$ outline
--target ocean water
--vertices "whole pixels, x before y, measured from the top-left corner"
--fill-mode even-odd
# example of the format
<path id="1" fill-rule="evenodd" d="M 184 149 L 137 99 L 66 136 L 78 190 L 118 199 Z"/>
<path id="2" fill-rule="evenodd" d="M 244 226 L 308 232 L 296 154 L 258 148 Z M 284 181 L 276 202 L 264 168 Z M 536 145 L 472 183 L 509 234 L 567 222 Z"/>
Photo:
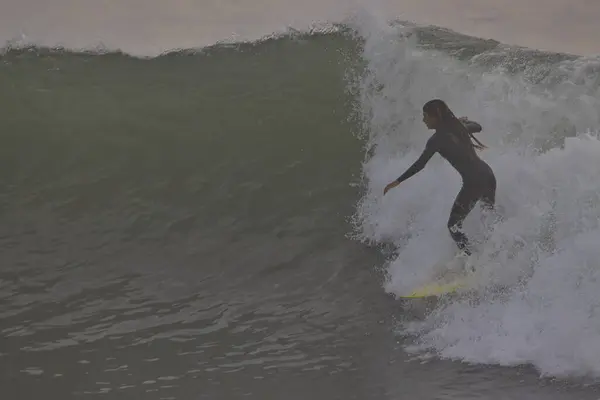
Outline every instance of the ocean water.
<path id="1" fill-rule="evenodd" d="M 59 6 L 34 15 L 32 1 L 10 8 L 20 19 L 8 20 L 0 34 L 8 40 L 0 60 L 1 145 L 0 150 L 0 384 L 3 398 L 284 399 L 596 399 L 600 397 L 600 317 L 599 313 L 600 167 L 600 58 L 571 51 L 549 52 L 417 23 L 362 6 L 343 13 L 337 2 L 325 2 L 322 9 L 298 8 L 298 30 L 277 29 L 274 25 L 294 26 L 275 6 L 264 26 L 254 20 L 237 39 L 217 33 L 181 41 L 176 27 L 190 1 L 153 11 L 153 36 L 132 28 L 144 25 L 133 4 L 110 36 L 109 25 L 86 29 L 85 18 L 67 18 Z M 502 218 L 494 222 L 475 209 L 464 224 L 475 243 L 481 290 L 478 296 L 409 303 L 395 297 L 437 272 L 435 267 L 455 252 L 445 224 L 461 178 L 437 155 L 423 171 L 383 197 L 383 187 L 413 163 L 430 135 L 421 121 L 421 105 L 435 96 L 446 100 L 454 112 L 482 123 L 480 138 L 489 148 L 481 153 L 498 178 L 497 202 Z M 211 15 L 233 15 L 219 5 L 211 5 Z M 10 28 L 25 20 L 20 39 Z M 234 18 L 213 26 L 243 26 Z M 320 18 L 326 20 L 302 30 L 300 24 Z M 81 16 L 87 3 L 79 4 L 70 15 Z M 67 20 L 64 30 L 49 22 Z M 118 8 L 108 8 L 105 15 L 118 15 Z"/>

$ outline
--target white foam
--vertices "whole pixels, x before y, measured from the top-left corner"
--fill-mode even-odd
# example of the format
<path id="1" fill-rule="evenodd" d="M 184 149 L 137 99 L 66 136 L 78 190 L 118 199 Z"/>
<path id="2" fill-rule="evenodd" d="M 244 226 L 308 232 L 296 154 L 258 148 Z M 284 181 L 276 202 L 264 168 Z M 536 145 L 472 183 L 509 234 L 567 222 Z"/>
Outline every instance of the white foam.
<path id="1" fill-rule="evenodd" d="M 480 155 L 494 168 L 498 182 L 497 203 L 505 219 L 490 230 L 480 221 L 481 211 L 477 207 L 465 222 L 465 229 L 478 248 L 483 283 L 498 283 L 510 289 L 502 297 L 487 295 L 477 303 L 458 301 L 443 305 L 423 321 L 403 326 L 403 332 L 415 335 L 414 351 L 432 350 L 441 356 L 474 362 L 507 365 L 531 363 L 545 375 L 600 375 L 600 295 L 600 140 L 594 131 L 600 123 L 598 85 L 588 84 L 598 78 L 598 60 L 579 60 L 560 65 L 563 81 L 533 85 L 520 77 L 510 77 L 497 72 L 484 72 L 440 54 L 418 51 L 409 40 L 399 40 L 403 27 L 392 28 L 366 16 L 355 25 L 366 41 L 363 55 L 368 64 L 368 72 L 360 83 L 364 116 L 370 135 L 371 156 L 364 164 L 366 192 L 357 208 L 356 219 L 359 234 L 366 241 L 393 242 L 399 251 L 387 267 L 386 291 L 399 295 L 433 274 L 437 263 L 449 259 L 456 249 L 445 226 L 449 212 L 460 185 L 460 177 L 439 155 L 433 158 L 423 171 L 382 197 L 383 186 L 398 176 L 416 160 L 430 134 L 422 123 L 421 105 L 433 98 L 443 98 L 457 115 L 467 115 L 484 126 L 480 139 L 490 147 Z M 563 143 L 564 131 L 573 133 Z"/>

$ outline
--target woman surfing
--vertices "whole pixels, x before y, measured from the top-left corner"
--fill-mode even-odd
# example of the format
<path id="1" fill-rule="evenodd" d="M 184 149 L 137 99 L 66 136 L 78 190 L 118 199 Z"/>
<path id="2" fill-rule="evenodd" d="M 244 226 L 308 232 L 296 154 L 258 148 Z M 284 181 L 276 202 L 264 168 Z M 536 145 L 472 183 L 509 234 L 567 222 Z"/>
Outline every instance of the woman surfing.
<path id="1" fill-rule="evenodd" d="M 468 238 L 462 230 L 462 223 L 478 201 L 481 201 L 481 205 L 484 210 L 493 210 L 495 203 L 496 179 L 491 167 L 476 154 L 476 149 L 480 150 L 486 147 L 472 135 L 482 130 L 480 125 L 465 118 L 458 119 L 449 108 L 443 100 L 435 99 L 426 103 L 423 107 L 423 120 L 426 126 L 436 131 L 428 141 L 422 154 L 406 172 L 385 187 L 384 194 L 423 169 L 431 157 L 437 152 L 451 164 L 462 177 L 462 187 L 455 200 L 451 210 L 447 225 L 451 236 L 464 256 L 470 256 L 471 252 Z"/>

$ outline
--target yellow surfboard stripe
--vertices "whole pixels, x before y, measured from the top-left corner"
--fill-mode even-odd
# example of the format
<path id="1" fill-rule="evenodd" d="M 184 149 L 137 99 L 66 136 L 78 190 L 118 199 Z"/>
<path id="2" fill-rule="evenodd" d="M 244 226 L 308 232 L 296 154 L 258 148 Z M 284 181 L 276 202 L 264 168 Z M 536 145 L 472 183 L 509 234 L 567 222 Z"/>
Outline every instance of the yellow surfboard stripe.
<path id="1" fill-rule="evenodd" d="M 446 283 L 439 283 L 439 282 L 427 284 L 416 289 L 408 295 L 401 296 L 399 297 L 406 298 L 419 298 L 433 296 L 438 296 L 451 293 L 466 286 L 467 285 L 468 275 L 454 280 L 450 282 Z"/>

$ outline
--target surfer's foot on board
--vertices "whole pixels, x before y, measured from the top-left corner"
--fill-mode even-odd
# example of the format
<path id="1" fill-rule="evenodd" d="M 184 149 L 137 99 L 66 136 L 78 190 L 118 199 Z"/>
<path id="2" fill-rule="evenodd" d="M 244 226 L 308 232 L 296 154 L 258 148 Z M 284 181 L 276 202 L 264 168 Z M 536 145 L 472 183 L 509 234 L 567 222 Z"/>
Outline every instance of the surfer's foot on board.
<path id="1" fill-rule="evenodd" d="M 463 252 L 459 252 L 455 257 L 446 264 L 446 268 L 451 271 L 455 271 L 457 272 L 462 269 L 466 267 L 469 256 L 467 253 Z"/>
<path id="2" fill-rule="evenodd" d="M 453 274 L 467 274 L 471 273 L 475 271 L 474 264 L 472 259 L 472 255 L 470 255 L 465 252 L 459 252 L 453 259 L 448 262 L 445 266 L 446 273 Z"/>

